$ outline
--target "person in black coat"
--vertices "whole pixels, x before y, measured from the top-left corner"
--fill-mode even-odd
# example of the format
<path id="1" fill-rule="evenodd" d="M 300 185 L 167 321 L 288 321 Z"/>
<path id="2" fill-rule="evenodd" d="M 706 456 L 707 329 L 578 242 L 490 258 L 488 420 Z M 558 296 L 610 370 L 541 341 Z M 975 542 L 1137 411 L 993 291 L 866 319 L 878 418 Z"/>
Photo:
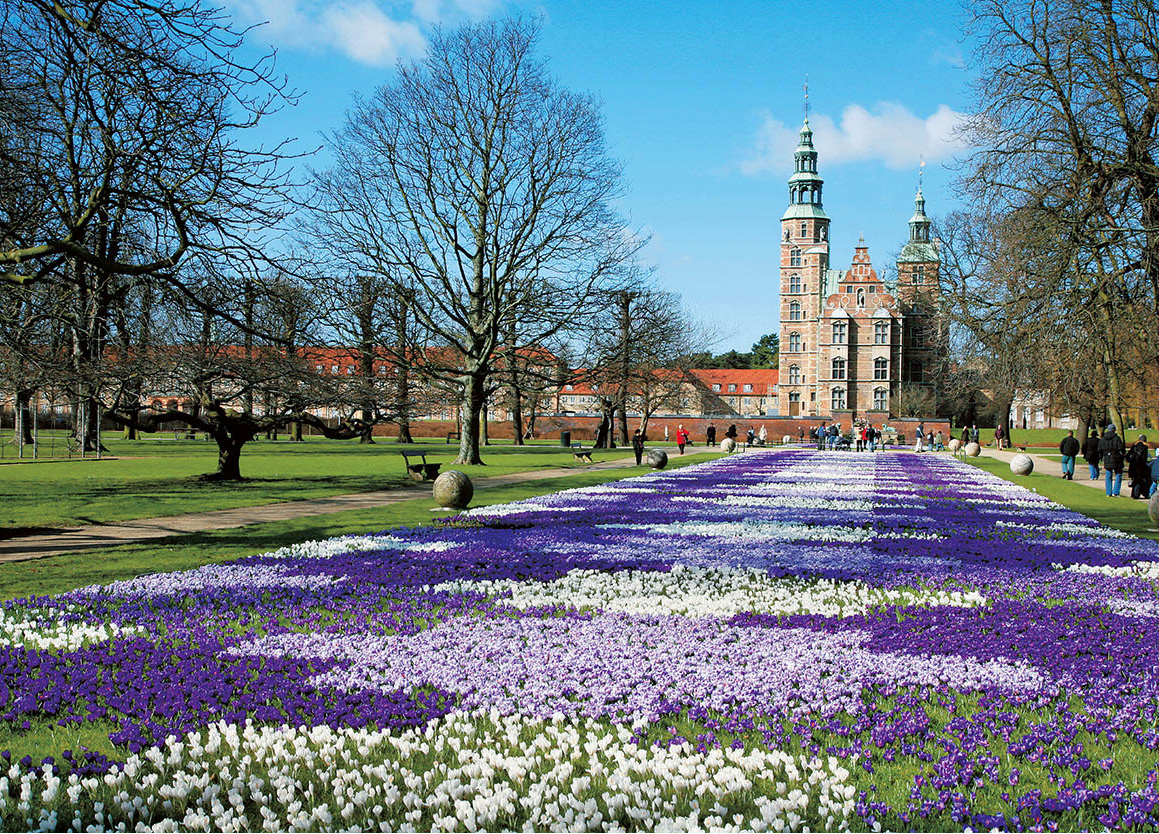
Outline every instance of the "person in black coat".
<path id="1" fill-rule="evenodd" d="M 1075 460 L 1081 449 L 1078 439 L 1074 437 L 1074 431 L 1069 431 L 1067 436 L 1059 443 L 1059 450 L 1062 457 L 1062 468 L 1063 472 L 1062 477 L 1072 481 L 1075 467 Z"/>
<path id="2" fill-rule="evenodd" d="M 640 430 L 636 429 L 632 438 L 632 446 L 635 457 L 636 465 L 641 465 L 645 441 L 644 437 Z"/>
<path id="3" fill-rule="evenodd" d="M 1096 480 L 1099 476 L 1099 463 L 1100 459 L 1099 446 L 1099 438 L 1096 431 L 1092 429 L 1090 435 L 1084 442 L 1082 448 L 1082 455 L 1088 464 L 1090 473 L 1089 480 Z"/>
<path id="4" fill-rule="evenodd" d="M 706 429 L 706 446 L 716 446 L 716 427 L 711 424 Z"/>
<path id="5" fill-rule="evenodd" d="M 1099 443 L 1099 452 L 1105 472 L 1105 489 L 1107 497 L 1114 497 L 1120 495 L 1125 449 L 1124 441 L 1118 436 L 1115 426 L 1112 424 L 1107 426 L 1103 436 Z"/>
<path id="6" fill-rule="evenodd" d="M 1140 435 L 1138 441 L 1131 447 L 1126 456 L 1126 461 L 1128 465 L 1128 474 L 1131 484 L 1131 499 L 1146 498 L 1150 495 L 1150 468 L 1148 459 L 1149 449 L 1144 435 Z"/>

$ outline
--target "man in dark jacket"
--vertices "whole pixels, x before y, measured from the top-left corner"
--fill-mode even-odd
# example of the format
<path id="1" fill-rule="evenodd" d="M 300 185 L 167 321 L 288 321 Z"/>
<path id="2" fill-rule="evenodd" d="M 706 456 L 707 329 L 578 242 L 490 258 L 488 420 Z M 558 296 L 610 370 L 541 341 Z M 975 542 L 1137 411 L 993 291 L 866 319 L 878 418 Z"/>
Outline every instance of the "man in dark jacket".
<path id="1" fill-rule="evenodd" d="M 1099 443 L 1099 452 L 1105 472 L 1105 490 L 1108 497 L 1120 496 L 1125 450 L 1125 445 L 1122 438 L 1118 436 L 1115 426 L 1112 424 L 1107 426 L 1103 436 Z"/>
<path id="2" fill-rule="evenodd" d="M 1092 429 L 1090 435 L 1084 442 L 1082 453 L 1089 466 L 1090 474 L 1089 480 L 1096 480 L 1099 476 L 1099 463 L 1100 459 L 1099 448 L 1099 438 L 1096 430 Z"/>
<path id="3" fill-rule="evenodd" d="M 1140 435 L 1138 440 L 1127 453 L 1128 475 L 1131 480 L 1131 499 L 1146 498 L 1150 495 L 1150 468 L 1148 460 L 1149 449 L 1144 435 Z"/>
<path id="4" fill-rule="evenodd" d="M 635 457 L 636 465 L 641 465 L 645 442 L 644 437 L 640 430 L 636 429 L 632 438 L 632 446 Z"/>
<path id="5" fill-rule="evenodd" d="M 1062 468 L 1063 472 L 1062 476 L 1064 479 L 1073 480 L 1076 458 L 1080 451 L 1080 445 L 1078 440 L 1074 436 L 1074 431 L 1069 431 L 1067 436 L 1059 443 L 1059 450 L 1062 456 Z"/>

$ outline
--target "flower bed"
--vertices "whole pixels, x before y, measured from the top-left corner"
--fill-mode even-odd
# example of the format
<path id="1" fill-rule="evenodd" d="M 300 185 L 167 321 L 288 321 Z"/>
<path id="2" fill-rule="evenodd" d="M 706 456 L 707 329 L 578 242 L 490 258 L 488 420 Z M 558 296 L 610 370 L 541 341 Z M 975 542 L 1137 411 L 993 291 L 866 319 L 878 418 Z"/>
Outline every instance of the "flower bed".
<path id="1" fill-rule="evenodd" d="M 0 727 L 10 740 L 52 726 L 106 730 L 118 756 L 66 750 L 53 760 L 0 762 L 0 814 L 7 828 L 354 829 L 410 830 L 739 828 L 1150 828 L 1159 825 L 1156 712 L 1159 708 L 1159 544 L 1127 537 L 969 465 L 936 455 L 851 455 L 792 450 L 761 452 L 462 514 L 432 527 L 304 544 L 235 562 L 11 603 L 0 612 Z"/>

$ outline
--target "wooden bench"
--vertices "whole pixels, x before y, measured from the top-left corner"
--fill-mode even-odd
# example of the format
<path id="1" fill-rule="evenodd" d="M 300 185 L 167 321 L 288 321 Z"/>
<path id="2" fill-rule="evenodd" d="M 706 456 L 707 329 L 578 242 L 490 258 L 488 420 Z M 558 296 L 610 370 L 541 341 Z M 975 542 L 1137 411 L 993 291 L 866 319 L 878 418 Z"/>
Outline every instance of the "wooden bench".
<path id="1" fill-rule="evenodd" d="M 411 452 L 401 451 L 408 476 L 413 480 L 422 481 L 434 480 L 438 476 L 441 463 L 427 463 L 425 452 Z M 419 458 L 422 463 L 411 463 L 412 458 Z"/>
<path id="2" fill-rule="evenodd" d="M 450 444 L 452 440 L 457 441 L 461 441 L 461 432 L 448 432 L 446 436 L 446 444 Z"/>
<path id="3" fill-rule="evenodd" d="M 580 443 L 572 443 L 571 448 L 575 460 L 587 463 L 593 463 L 591 456 L 591 449 L 584 449 Z"/>

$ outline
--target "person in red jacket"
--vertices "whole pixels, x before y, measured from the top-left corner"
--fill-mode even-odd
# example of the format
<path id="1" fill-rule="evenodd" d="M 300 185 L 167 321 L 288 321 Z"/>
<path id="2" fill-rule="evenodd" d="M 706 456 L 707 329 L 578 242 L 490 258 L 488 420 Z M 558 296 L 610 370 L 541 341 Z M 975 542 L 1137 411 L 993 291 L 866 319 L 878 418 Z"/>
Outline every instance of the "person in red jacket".
<path id="1" fill-rule="evenodd" d="M 683 456 L 685 447 L 688 441 L 688 432 L 684 429 L 681 423 L 678 427 L 676 434 L 676 440 L 679 450 L 679 454 Z"/>

